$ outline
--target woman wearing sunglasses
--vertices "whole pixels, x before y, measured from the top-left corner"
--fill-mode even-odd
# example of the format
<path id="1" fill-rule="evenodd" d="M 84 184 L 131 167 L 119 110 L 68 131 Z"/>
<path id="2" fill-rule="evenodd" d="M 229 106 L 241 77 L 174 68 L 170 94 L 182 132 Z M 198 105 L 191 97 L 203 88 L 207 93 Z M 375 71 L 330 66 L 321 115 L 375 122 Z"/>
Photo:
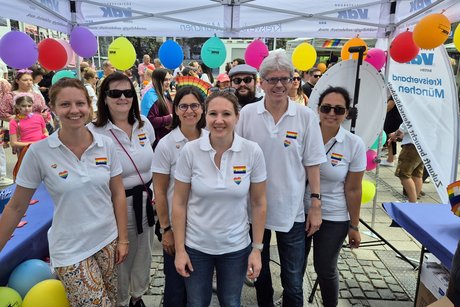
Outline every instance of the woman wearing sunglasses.
<path id="1" fill-rule="evenodd" d="M 98 100 L 98 110 L 96 122 L 89 124 L 89 129 L 113 139 L 122 168 L 122 177 L 126 196 L 128 219 L 128 233 L 127 240 L 122 243 L 129 247 L 129 252 L 126 261 L 118 266 L 118 285 L 117 306 L 130 306 L 141 307 L 145 306 L 142 300 L 142 295 L 149 289 L 151 257 L 151 239 L 153 235 L 154 215 L 152 204 L 152 193 L 149 187 L 152 181 L 152 169 L 153 151 L 151 146 L 155 140 L 155 136 L 153 128 L 148 120 L 140 114 L 138 101 L 134 86 L 129 77 L 119 72 L 115 72 L 106 77 L 102 83 Z"/>
<path id="2" fill-rule="evenodd" d="M 301 79 L 300 75 L 296 70 L 293 75 L 292 84 L 292 85 L 288 93 L 289 96 L 291 100 L 302 105 L 308 105 L 308 98 L 304 93 L 301 86 Z"/>
<path id="3" fill-rule="evenodd" d="M 345 239 L 348 234 L 348 243 L 351 248 L 358 248 L 361 240 L 358 228 L 362 190 L 361 184 L 366 164 L 366 148 L 361 138 L 349 132 L 341 126 L 347 115 L 350 107 L 350 94 L 342 87 L 329 87 L 319 97 L 318 111 L 320 120 L 320 126 L 327 158 L 327 162 L 320 165 L 321 204 L 322 216 L 322 223 L 319 230 L 309 237 L 306 236 L 306 260 L 313 240 L 314 267 L 317 274 L 324 306 L 337 306 L 338 302 L 339 278 L 337 268 L 338 255 Z M 310 208 L 310 192 L 308 185 L 304 199 L 305 211 L 307 215 Z"/>
<path id="4" fill-rule="evenodd" d="M 165 281 L 163 306 L 168 307 L 177 307 L 186 306 L 186 295 L 184 279 L 177 272 L 175 268 L 174 261 L 175 252 L 174 245 L 174 234 L 171 221 L 172 202 L 174 186 L 174 178 L 177 160 L 182 149 L 187 142 L 197 139 L 203 134 L 205 125 L 204 100 L 198 89 L 192 86 L 185 86 L 178 90 L 174 99 L 173 108 L 173 119 L 171 128 L 173 129 L 170 133 L 160 140 L 154 154 L 154 162 L 153 176 L 155 199 L 162 237 L 161 242 L 163 246 L 164 266 Z"/>

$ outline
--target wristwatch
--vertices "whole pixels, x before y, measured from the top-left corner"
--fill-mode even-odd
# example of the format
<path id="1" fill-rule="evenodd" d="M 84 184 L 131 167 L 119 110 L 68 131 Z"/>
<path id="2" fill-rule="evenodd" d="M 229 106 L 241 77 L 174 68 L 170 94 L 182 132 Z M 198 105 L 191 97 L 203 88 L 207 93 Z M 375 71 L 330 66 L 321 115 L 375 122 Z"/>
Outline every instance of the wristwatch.
<path id="1" fill-rule="evenodd" d="M 252 248 L 257 249 L 261 252 L 262 252 L 264 245 L 263 243 L 252 243 Z"/>
<path id="2" fill-rule="evenodd" d="M 350 222 L 349 227 L 351 229 L 357 231 L 359 231 L 359 227 L 357 226 L 353 226 Z"/>
<path id="3" fill-rule="evenodd" d="M 159 231 L 161 235 L 162 234 L 166 233 L 166 232 L 171 230 L 171 225 L 166 226 L 168 227 L 162 228 L 161 229 L 161 226 Z"/>
<path id="4" fill-rule="evenodd" d="M 317 193 L 311 193 L 310 197 L 313 198 L 318 198 L 316 199 L 321 200 L 321 194 Z"/>

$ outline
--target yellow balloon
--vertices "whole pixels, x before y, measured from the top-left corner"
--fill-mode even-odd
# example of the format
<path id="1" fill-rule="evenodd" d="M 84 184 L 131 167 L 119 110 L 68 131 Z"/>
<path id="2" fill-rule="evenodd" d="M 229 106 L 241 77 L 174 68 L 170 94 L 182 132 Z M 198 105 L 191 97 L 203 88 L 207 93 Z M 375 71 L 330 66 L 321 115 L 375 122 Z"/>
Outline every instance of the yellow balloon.
<path id="1" fill-rule="evenodd" d="M 344 46 L 342 47 L 341 51 L 341 55 L 342 61 L 349 60 L 350 58 L 350 53 L 348 50 L 350 47 L 365 46 L 366 50 L 365 49 L 364 55 L 366 55 L 368 50 L 368 47 L 365 41 L 357 37 L 355 37 L 346 42 Z M 353 53 L 352 55 L 352 59 L 357 60 L 359 55 L 358 53 Z"/>
<path id="2" fill-rule="evenodd" d="M 317 68 L 322 72 L 320 73 L 324 73 L 327 69 L 326 64 L 324 63 L 319 63 L 317 66 Z"/>
<path id="3" fill-rule="evenodd" d="M 423 49 L 433 49 L 439 46 L 444 43 L 447 39 L 451 30 L 451 26 L 450 22 L 446 16 L 442 14 L 431 14 L 421 19 L 416 25 L 413 32 L 413 37 L 415 44 L 419 47 Z"/>
<path id="4" fill-rule="evenodd" d="M 458 24 L 454 33 L 453 41 L 456 48 L 460 53 L 460 23 L 459 26 Z"/>
<path id="5" fill-rule="evenodd" d="M 116 68 L 120 70 L 125 70 L 130 69 L 134 65 L 136 58 L 136 52 L 132 44 L 127 38 L 123 37 L 119 37 L 112 42 L 109 46 L 108 53 L 108 58 L 112 65 Z"/>
<path id="6" fill-rule="evenodd" d="M 49 279 L 38 283 L 29 290 L 24 298 L 23 302 L 22 307 L 69 307 L 69 303 L 66 294 L 65 289 L 61 281 L 53 279 Z"/>
<path id="7" fill-rule="evenodd" d="M 369 202 L 374 198 L 376 191 L 376 189 L 375 184 L 367 180 L 363 180 L 362 183 L 362 191 L 361 204 L 365 204 Z"/>
<path id="8" fill-rule="evenodd" d="M 306 71 L 313 67 L 316 62 L 317 56 L 316 50 L 314 48 L 311 44 L 305 42 L 300 44 L 294 49 L 292 56 L 292 62 L 295 68 L 301 71 Z"/>

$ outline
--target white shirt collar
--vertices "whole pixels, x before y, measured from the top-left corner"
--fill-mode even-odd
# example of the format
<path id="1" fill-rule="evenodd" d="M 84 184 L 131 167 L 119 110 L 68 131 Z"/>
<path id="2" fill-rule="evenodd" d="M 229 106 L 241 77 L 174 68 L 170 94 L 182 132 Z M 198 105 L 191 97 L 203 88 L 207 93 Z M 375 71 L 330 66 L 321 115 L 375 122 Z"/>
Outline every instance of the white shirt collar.
<path id="1" fill-rule="evenodd" d="M 50 147 L 52 148 L 56 148 L 62 145 L 64 145 L 61 141 L 58 136 L 60 129 L 58 129 L 45 140 L 47 140 Z M 101 135 L 94 133 L 90 130 L 88 128 L 88 131 L 92 134 L 93 138 L 93 143 L 91 144 L 95 144 L 99 147 L 103 147 L 103 143 Z"/>

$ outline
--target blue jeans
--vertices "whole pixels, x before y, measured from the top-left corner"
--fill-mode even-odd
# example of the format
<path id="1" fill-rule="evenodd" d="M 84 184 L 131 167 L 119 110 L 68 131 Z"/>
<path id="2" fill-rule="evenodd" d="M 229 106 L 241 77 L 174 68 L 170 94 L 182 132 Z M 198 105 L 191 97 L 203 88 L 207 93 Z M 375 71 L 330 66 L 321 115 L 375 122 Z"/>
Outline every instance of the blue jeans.
<path id="1" fill-rule="evenodd" d="M 185 307 L 187 298 L 186 293 L 185 282 L 183 277 L 177 273 L 174 262 L 174 256 L 168 255 L 163 249 L 165 282 L 164 292 L 163 307 Z"/>
<path id="2" fill-rule="evenodd" d="M 245 248 L 238 251 L 220 255 L 210 255 L 188 247 L 186 249 L 194 270 L 188 278 L 184 278 L 187 292 L 187 307 L 208 307 L 211 301 L 212 291 L 212 280 L 215 267 L 217 278 L 217 293 L 220 305 L 224 307 L 241 307 L 241 294 L 244 281 L 247 272 L 248 258 L 251 251 L 250 245 Z"/>
<path id="3" fill-rule="evenodd" d="M 339 274 L 337 268 L 338 257 L 344 241 L 348 233 L 349 225 L 349 221 L 338 222 L 323 220 L 320 229 L 308 238 L 305 232 L 306 245 L 305 250 L 307 259 L 311 246 L 313 240 L 313 258 L 315 271 L 317 274 L 324 306 L 337 306 L 338 302 L 339 286 Z M 305 267 L 307 262 L 305 259 Z"/>
<path id="4" fill-rule="evenodd" d="M 305 231 L 305 222 L 296 222 L 288 232 L 276 232 L 278 251 L 280 259 L 281 271 L 281 282 L 283 289 L 283 297 L 282 306 L 303 306 L 303 267 L 305 259 L 305 241 L 304 237 Z M 269 265 L 270 261 L 270 250 L 271 230 L 265 229 L 263 240 L 264 247 L 262 254 L 262 269 L 260 274 L 255 283 L 258 305 L 262 307 L 270 307 L 274 306 L 273 299 L 274 290 L 273 292 L 271 274 Z"/>

